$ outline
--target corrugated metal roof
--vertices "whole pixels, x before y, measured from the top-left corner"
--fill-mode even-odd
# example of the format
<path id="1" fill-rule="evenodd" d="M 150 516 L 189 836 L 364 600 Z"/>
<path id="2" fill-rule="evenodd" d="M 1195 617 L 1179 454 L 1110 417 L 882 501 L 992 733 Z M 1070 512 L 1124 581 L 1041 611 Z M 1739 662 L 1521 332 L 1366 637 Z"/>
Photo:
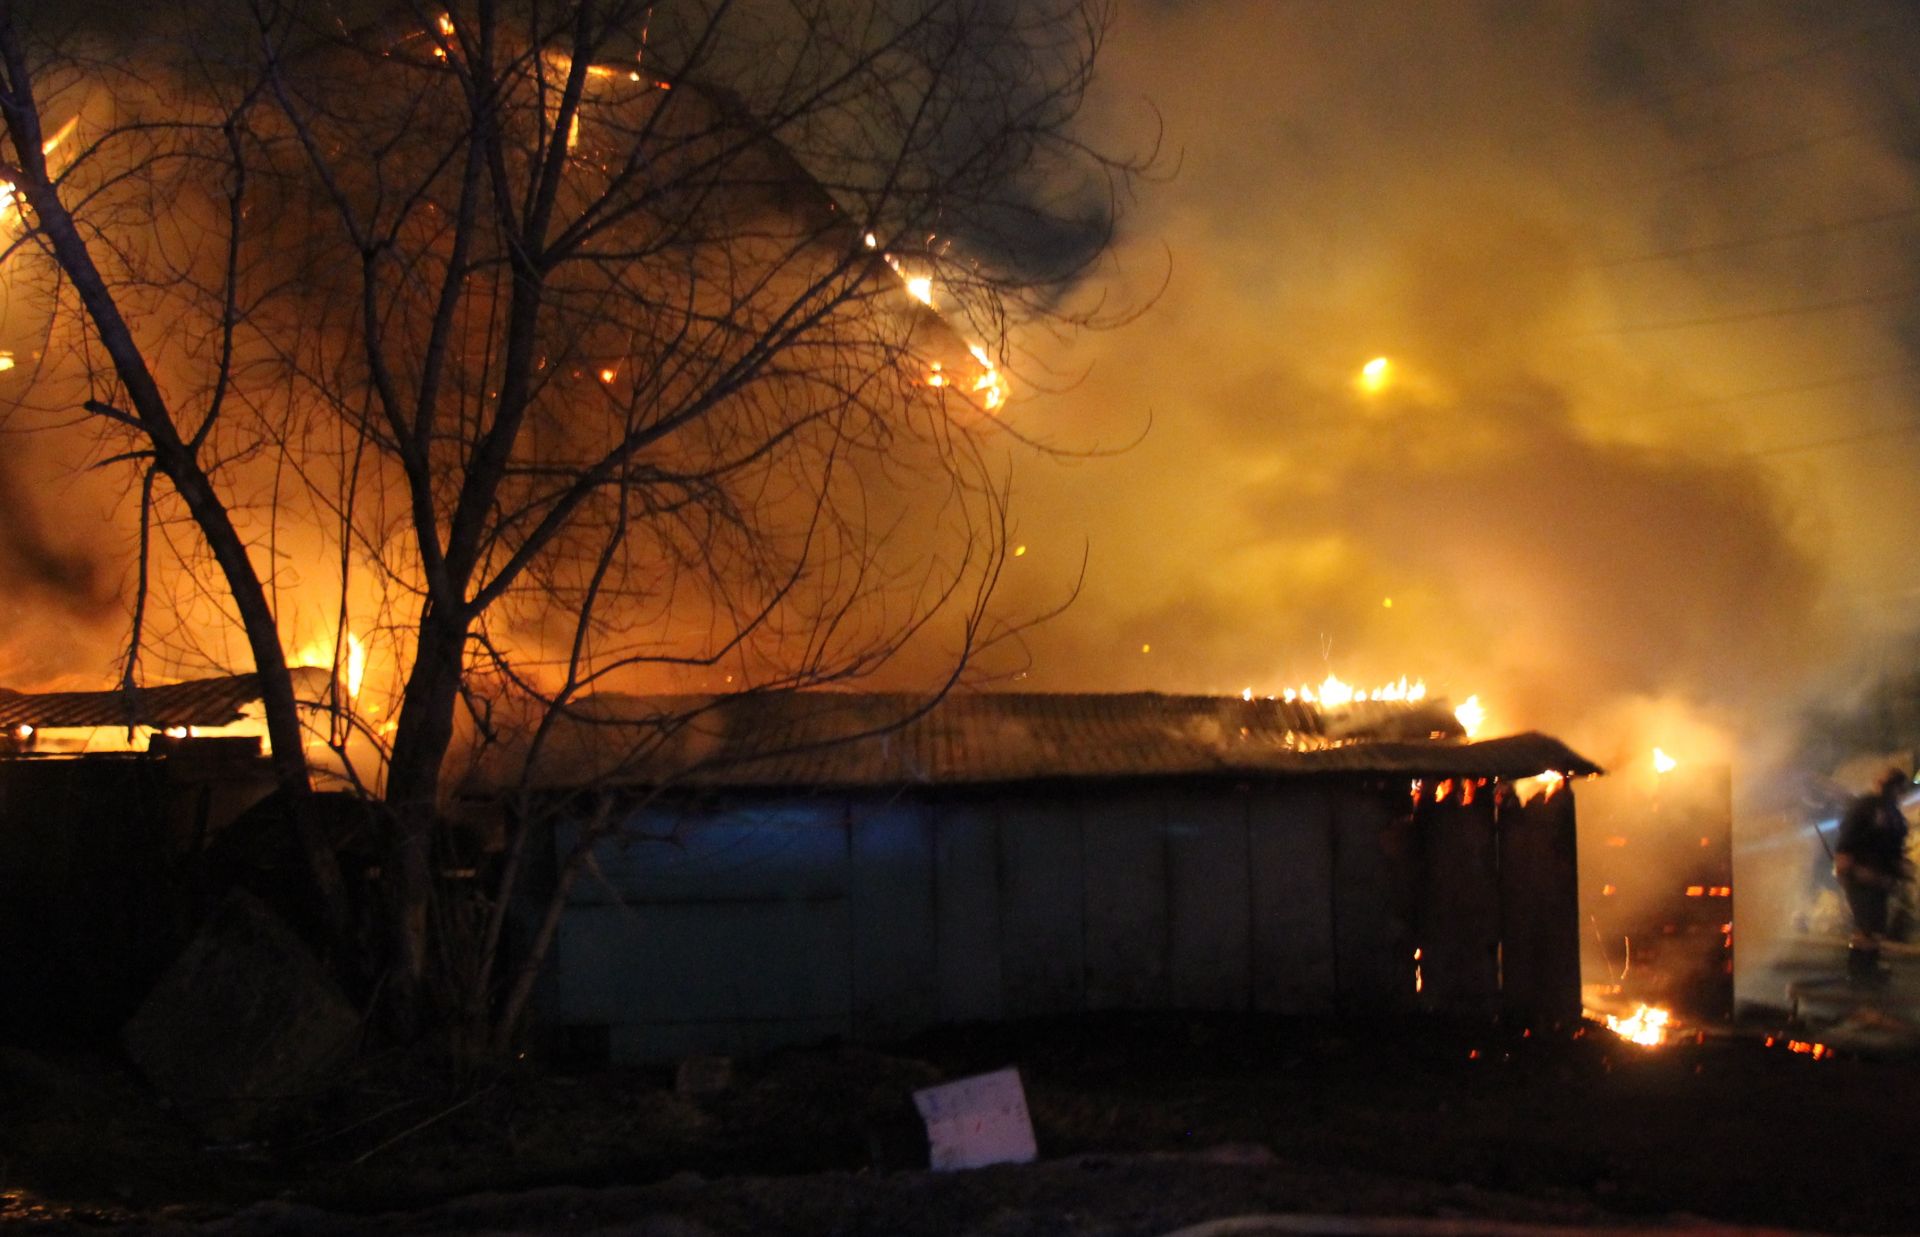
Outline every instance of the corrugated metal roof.
<path id="1" fill-rule="evenodd" d="M 0 730 L 29 725 L 38 730 L 140 726 L 161 729 L 184 726 L 215 727 L 242 720 L 244 707 L 260 699 L 257 674 L 245 674 L 133 689 L 85 692 L 22 693 L 0 688 Z M 321 667 L 293 668 L 295 693 L 303 701 L 317 701 L 325 691 L 331 674 Z"/>
<path id="2" fill-rule="evenodd" d="M 929 708 L 923 696 L 807 691 L 712 697 L 596 697 L 575 709 L 539 762 L 531 781 L 550 788 L 613 781 L 634 786 L 847 788 L 978 784 L 1199 775 L 1363 774 L 1517 777 L 1553 770 L 1571 774 L 1598 773 L 1599 768 L 1549 736 L 1526 734 L 1470 744 L 1445 704 L 1368 703 L 1326 711 L 1294 701 L 1147 693 L 953 693 Z"/>

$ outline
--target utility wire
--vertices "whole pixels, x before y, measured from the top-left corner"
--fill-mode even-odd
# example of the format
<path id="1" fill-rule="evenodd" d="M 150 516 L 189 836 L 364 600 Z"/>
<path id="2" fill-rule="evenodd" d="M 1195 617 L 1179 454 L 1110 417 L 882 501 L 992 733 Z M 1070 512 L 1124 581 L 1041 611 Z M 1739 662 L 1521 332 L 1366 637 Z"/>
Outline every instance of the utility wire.
<path id="1" fill-rule="evenodd" d="M 1729 70 L 1664 92 L 1627 99 L 1611 107 L 1590 112 L 1583 118 L 1567 124 L 1521 131 L 1514 136 L 1521 141 L 1536 141 L 1563 137 L 1608 123 L 1621 116 L 1696 95 L 1717 93 L 1734 84 L 1813 60 L 1850 44 L 1893 30 L 1895 22 L 1884 22 L 1850 30 L 1773 59 Z"/>
<path id="2" fill-rule="evenodd" d="M 1840 129 L 1801 137 L 1772 146 L 1728 156 L 1711 162 L 1695 163 L 1661 174 L 1623 182 L 1608 187 L 1620 190 L 1645 189 L 1698 177 L 1722 173 L 1737 167 L 1770 161 L 1804 153 L 1837 142 L 1854 140 L 1875 134 L 1882 123 L 1895 118 L 1888 114 L 1877 114 Z"/>
<path id="3" fill-rule="evenodd" d="M 1645 333 L 1783 318 L 1900 302 L 1920 297 L 1920 289 L 1909 287 L 1818 302 L 1717 315 L 1629 324 L 1579 333 L 1572 338 L 1586 338 Z"/>
<path id="4" fill-rule="evenodd" d="M 1689 410 L 1725 404 L 1742 403 L 1781 396 L 1856 385 L 1920 372 L 1920 362 L 1872 371 L 1862 371 L 1793 383 L 1671 403 L 1645 409 L 1645 413 L 1656 414 Z"/>
<path id="5" fill-rule="evenodd" d="M 1920 421 L 1914 421 L 1895 426 L 1889 426 L 1795 444 L 1746 451 L 1739 454 L 1757 458 L 1773 457 L 1846 446 L 1878 439 L 1920 432 Z"/>
<path id="6" fill-rule="evenodd" d="M 1907 206 L 1797 228 L 1715 242 L 1707 242 L 1676 248 L 1608 258 L 1589 264 L 1591 268 L 1605 269 L 1737 250 L 1859 229 L 1893 221 L 1920 217 L 1920 206 Z"/>

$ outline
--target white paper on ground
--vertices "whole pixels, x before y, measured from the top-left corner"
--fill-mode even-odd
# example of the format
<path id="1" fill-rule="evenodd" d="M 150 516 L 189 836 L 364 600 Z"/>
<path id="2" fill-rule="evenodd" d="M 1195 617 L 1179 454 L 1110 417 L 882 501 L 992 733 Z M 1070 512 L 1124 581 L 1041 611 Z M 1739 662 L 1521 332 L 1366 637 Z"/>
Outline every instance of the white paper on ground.
<path id="1" fill-rule="evenodd" d="M 1038 1157 L 1035 1139 L 1019 1073 L 1012 1067 L 913 1092 L 914 1102 L 926 1126 L 930 1145 L 930 1167 L 935 1170 L 969 1169 L 999 1163 L 1030 1163 Z"/>

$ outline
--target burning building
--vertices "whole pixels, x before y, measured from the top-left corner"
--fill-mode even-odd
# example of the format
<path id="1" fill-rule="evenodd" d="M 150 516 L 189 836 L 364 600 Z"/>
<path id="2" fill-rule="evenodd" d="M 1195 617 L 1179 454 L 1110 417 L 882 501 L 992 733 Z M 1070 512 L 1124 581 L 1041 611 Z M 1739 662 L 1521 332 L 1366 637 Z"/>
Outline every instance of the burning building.
<path id="1" fill-rule="evenodd" d="M 1618 1015 L 1645 1004 L 1662 1008 L 1690 1022 L 1728 1022 L 1734 1010 L 1734 896 L 1731 770 L 1725 766 L 1677 763 L 1657 750 L 1648 768 L 1626 776 L 1615 774 L 1585 797 L 1580 844 L 1583 968 L 1587 1006 Z"/>
<path id="2" fill-rule="evenodd" d="M 687 714 L 687 700 L 608 702 L 571 750 L 535 772 L 560 820 L 550 853 L 557 870 L 576 852 L 592 873 L 566 889 L 542 1014 L 550 1028 L 619 1060 L 650 1060 L 703 1050 L 747 1050 L 839 1036 L 871 1039 L 944 1023 L 1107 1009 L 1420 1011 L 1571 1021 L 1579 1012 L 1573 794 L 1562 779 L 1600 771 L 1556 740 L 1534 733 L 1470 743 L 1447 710 L 1422 703 L 1357 703 L 1337 709 L 1283 700 L 1128 694 L 954 694 L 923 713 L 924 702 L 887 694 L 794 693 L 718 699 L 640 766 L 612 767 L 614 720 Z M 1528 797 L 1516 785 L 1546 772 L 1557 778 Z"/>

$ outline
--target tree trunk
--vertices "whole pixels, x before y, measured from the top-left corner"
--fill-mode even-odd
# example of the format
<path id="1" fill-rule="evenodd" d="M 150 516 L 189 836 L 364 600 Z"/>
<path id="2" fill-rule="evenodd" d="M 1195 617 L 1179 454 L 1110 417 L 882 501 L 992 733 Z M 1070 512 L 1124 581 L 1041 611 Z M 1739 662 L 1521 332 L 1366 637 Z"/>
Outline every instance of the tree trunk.
<path id="1" fill-rule="evenodd" d="M 12 96 L 4 112 L 24 173 L 12 173 L 57 264 L 77 293 L 132 407 L 113 411 L 116 419 L 133 424 L 146 439 L 154 462 L 183 500 L 216 560 L 241 620 L 253 661 L 265 714 L 276 783 L 291 802 L 311 790 L 297 708 L 274 613 L 246 545 L 188 442 L 184 439 L 145 357 L 77 226 L 48 176 L 40 147 L 41 131 L 24 60 L 10 25 L 11 12 L 0 5 L 0 55 L 4 56 Z M 348 940 L 350 914 L 336 854 L 316 825 L 290 802 L 296 834 L 325 911 L 336 946 Z"/>
<path id="2" fill-rule="evenodd" d="M 466 630 L 442 619 L 431 604 L 420 625 L 416 658 L 403 694 L 386 788 L 386 799 L 393 811 L 394 834 L 387 859 L 385 884 L 389 965 L 386 981 L 389 1031 L 403 1042 L 416 1038 L 427 1022 L 430 915 L 433 891 L 432 858 L 442 767 L 453 738 L 453 719 L 461 678 Z"/>

